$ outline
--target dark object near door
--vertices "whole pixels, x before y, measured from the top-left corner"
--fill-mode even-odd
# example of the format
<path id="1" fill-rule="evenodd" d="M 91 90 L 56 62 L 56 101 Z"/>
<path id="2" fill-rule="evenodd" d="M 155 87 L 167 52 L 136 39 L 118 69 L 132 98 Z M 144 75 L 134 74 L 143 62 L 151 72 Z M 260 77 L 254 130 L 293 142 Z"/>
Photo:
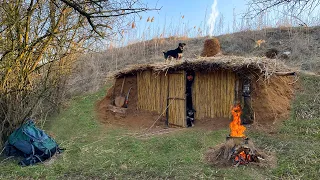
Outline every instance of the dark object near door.
<path id="1" fill-rule="evenodd" d="M 251 83 L 250 79 L 245 79 L 243 82 L 242 94 L 243 98 L 243 105 L 241 117 L 242 124 L 249 124 L 253 123 L 254 120 L 253 111 L 251 107 Z"/>

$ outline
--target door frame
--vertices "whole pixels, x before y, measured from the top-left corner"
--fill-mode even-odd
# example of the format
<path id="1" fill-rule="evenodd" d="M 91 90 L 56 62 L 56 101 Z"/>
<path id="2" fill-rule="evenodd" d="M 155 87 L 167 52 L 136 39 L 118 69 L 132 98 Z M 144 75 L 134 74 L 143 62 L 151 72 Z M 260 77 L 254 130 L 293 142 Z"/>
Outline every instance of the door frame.
<path id="1" fill-rule="evenodd" d="M 166 120 L 165 124 L 167 127 L 172 126 L 185 127 L 187 126 L 186 117 L 186 98 L 185 93 L 186 89 L 186 74 L 184 70 L 176 72 L 168 72 L 167 75 L 167 83 L 168 81 L 167 90 L 167 101 L 166 116 Z M 183 114 L 183 123 L 182 125 L 172 124 L 168 123 L 170 122 L 169 109 L 172 102 L 170 101 L 180 101 L 182 100 L 184 101 Z M 184 90 L 183 95 L 184 93 L 183 97 L 171 97 L 170 94 L 170 76 L 173 75 L 178 75 L 176 74 L 181 74 L 183 78 L 183 86 Z"/>

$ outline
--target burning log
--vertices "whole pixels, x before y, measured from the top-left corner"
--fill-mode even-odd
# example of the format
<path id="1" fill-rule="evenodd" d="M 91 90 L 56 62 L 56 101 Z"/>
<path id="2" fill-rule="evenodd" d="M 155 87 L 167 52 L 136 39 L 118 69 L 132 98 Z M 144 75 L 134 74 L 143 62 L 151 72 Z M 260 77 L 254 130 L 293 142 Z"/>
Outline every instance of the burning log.
<path id="1" fill-rule="evenodd" d="M 251 162 L 255 162 L 259 163 L 260 162 L 259 157 L 260 159 L 264 159 L 264 157 L 260 154 L 259 154 L 257 150 L 254 146 L 252 142 L 252 141 L 249 140 L 249 138 L 240 138 L 230 137 L 231 136 L 227 137 L 227 141 L 229 141 L 231 138 L 233 141 L 233 147 L 231 150 L 229 159 L 230 158 L 232 161 L 232 165 L 236 166 L 240 165 L 244 165 L 247 164 Z"/>
<path id="2" fill-rule="evenodd" d="M 205 161 L 212 165 L 217 166 L 227 167 L 234 166 L 254 164 L 260 166 L 265 166 L 272 162 L 274 158 L 271 156 L 269 156 L 256 148 L 251 140 L 247 138 L 235 138 L 228 136 L 226 142 L 209 149 L 205 155 Z"/>

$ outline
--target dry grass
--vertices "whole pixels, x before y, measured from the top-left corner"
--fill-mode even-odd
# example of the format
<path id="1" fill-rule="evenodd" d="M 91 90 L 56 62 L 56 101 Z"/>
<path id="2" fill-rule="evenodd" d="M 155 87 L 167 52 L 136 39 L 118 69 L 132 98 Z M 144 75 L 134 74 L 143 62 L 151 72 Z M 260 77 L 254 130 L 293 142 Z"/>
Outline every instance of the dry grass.
<path id="1" fill-rule="evenodd" d="M 190 58 L 185 58 L 184 61 L 165 62 L 161 62 L 144 64 L 138 64 L 132 65 L 115 72 L 109 73 L 109 77 L 113 78 L 113 77 L 117 78 L 126 75 L 136 74 L 137 73 L 146 70 L 151 70 L 155 72 L 155 73 L 159 73 L 168 71 L 187 70 L 212 71 L 222 69 L 228 69 L 232 70 L 236 72 L 247 71 L 258 71 L 258 74 L 262 74 L 267 78 L 270 76 L 279 72 L 284 72 L 293 71 L 295 70 L 287 66 L 282 62 L 276 59 L 271 59 L 264 57 L 251 57 L 233 56 L 229 56 L 221 55 L 219 56 L 210 57 Z"/>
<path id="2" fill-rule="evenodd" d="M 159 37 L 150 40 L 138 42 L 119 48 L 110 48 L 103 52 L 87 54 L 81 57 L 78 61 L 74 74 L 69 81 L 69 85 L 70 89 L 80 92 L 85 91 L 95 91 L 104 84 L 107 74 L 111 71 L 119 70 L 129 65 L 151 63 L 164 61 L 163 55 L 163 51 L 171 49 L 175 49 L 179 42 L 183 42 L 187 44 L 184 50 L 183 60 L 194 59 L 199 57 L 202 53 L 204 42 L 209 37 L 204 37 L 188 38 L 188 36 L 172 36 L 165 39 L 163 33 L 159 33 Z M 300 28 L 291 27 L 284 30 L 276 28 L 267 28 L 257 31 L 246 30 L 232 34 L 221 35 L 216 37 L 220 41 L 221 51 L 226 55 L 254 56 L 263 57 L 268 49 L 274 48 L 278 49 L 280 57 L 285 52 L 291 52 L 284 61 L 288 65 L 302 69 L 320 73 L 320 54 L 318 48 L 320 45 L 319 41 L 320 27 L 311 27 L 306 31 Z M 255 48 L 256 40 L 263 39 L 267 41 L 259 48 Z"/>

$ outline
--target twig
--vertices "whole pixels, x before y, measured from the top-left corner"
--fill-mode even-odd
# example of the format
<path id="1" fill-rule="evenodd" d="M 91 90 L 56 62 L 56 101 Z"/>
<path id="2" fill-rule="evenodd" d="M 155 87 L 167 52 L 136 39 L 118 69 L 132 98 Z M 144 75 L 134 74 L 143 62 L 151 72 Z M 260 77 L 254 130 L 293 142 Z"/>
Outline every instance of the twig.
<path id="1" fill-rule="evenodd" d="M 2 154 L 6 147 L 4 147 L 0 153 L 0 156 Z"/>
<path id="2" fill-rule="evenodd" d="M 6 158 L 0 162 L 0 164 L 1 164 L 7 160 L 13 158 L 15 156 L 10 156 Z"/>
<path id="3" fill-rule="evenodd" d="M 299 80 L 299 76 L 296 76 L 294 81 L 290 83 L 287 84 L 291 85 L 294 84 Z"/>
<path id="4" fill-rule="evenodd" d="M 150 132 L 149 131 L 161 117 L 166 111 L 172 103 L 174 101 L 171 101 L 165 109 L 154 122 L 146 131 L 146 132 Z"/>

